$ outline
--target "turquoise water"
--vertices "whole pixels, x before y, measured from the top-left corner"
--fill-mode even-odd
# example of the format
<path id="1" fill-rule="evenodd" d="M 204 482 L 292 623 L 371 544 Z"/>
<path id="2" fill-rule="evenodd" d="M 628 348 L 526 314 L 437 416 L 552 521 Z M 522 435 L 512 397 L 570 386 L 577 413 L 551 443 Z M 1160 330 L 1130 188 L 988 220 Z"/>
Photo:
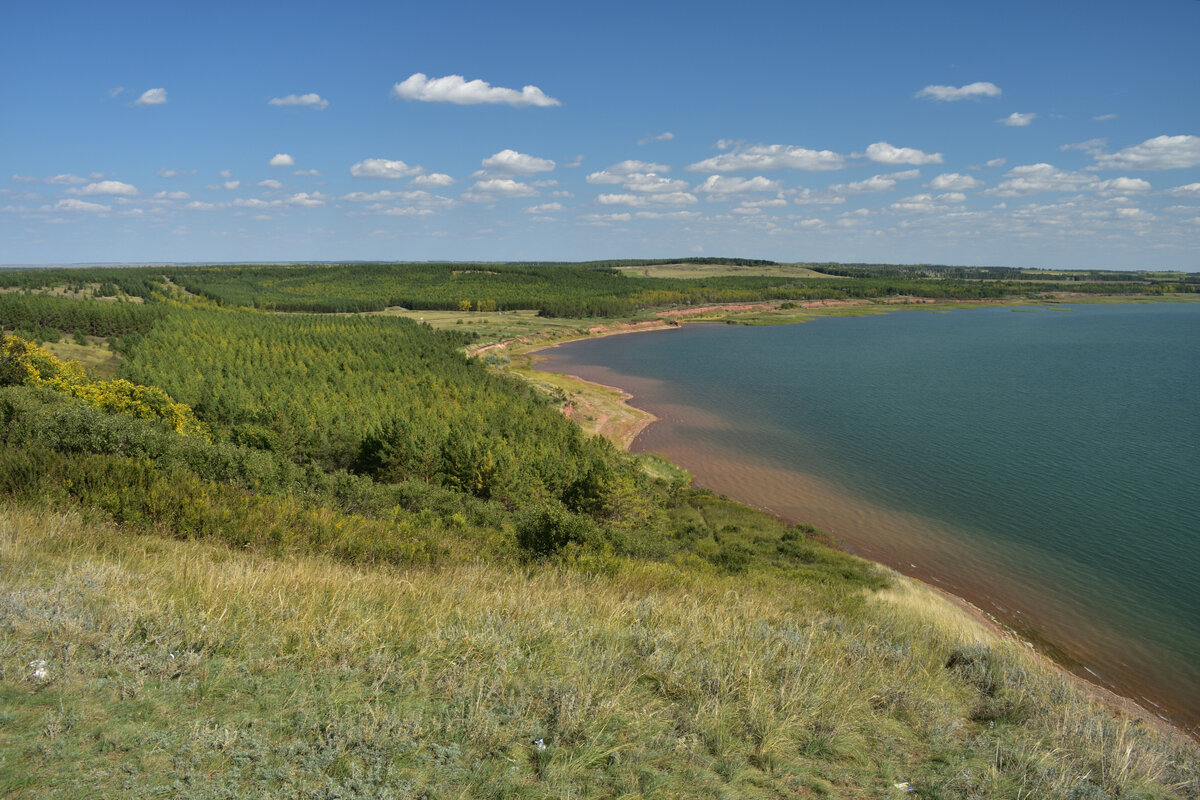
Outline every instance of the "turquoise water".
<path id="1" fill-rule="evenodd" d="M 849 548 L 972 599 L 1089 679 L 1141 700 L 1147 707 L 1190 727 L 1200 723 L 1200 416 L 1200 303 L 1052 307 L 1034 314 L 990 307 L 942 313 L 909 310 L 862 318 L 823 318 L 801 325 L 773 327 L 703 326 L 582 341 L 550 350 L 544 367 L 620 386 L 634 393 L 633 403 L 663 418 L 640 437 L 634 448 L 662 453 L 690 468 L 702 484 L 794 519 L 814 522 L 844 540 Z"/>

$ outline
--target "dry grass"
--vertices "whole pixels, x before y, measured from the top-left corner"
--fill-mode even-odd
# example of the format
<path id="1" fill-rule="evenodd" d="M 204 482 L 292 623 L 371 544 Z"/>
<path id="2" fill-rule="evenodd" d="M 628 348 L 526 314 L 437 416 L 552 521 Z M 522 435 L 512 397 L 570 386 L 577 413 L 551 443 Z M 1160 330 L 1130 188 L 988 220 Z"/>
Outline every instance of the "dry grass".
<path id="1" fill-rule="evenodd" d="M 911 781 L 923 797 L 1195 797 L 1196 755 L 1105 714 L 1019 651 L 981 635 L 904 583 L 879 600 L 815 586 L 790 587 L 768 573 L 730 577 L 700 564 L 623 563 L 619 569 L 507 568 L 478 563 L 428 570 L 356 569 L 318 558 L 279 560 L 211 545 L 133 536 L 71 516 L 10 509 L 0 511 L 0 795 L 8 797 L 441 796 L 530 797 L 655 795 L 664 797 L 889 796 L 892 782 Z M 945 668 L 950 653 L 974 653 L 964 667 Z M 46 660 L 49 679 L 36 680 L 29 664 Z"/>

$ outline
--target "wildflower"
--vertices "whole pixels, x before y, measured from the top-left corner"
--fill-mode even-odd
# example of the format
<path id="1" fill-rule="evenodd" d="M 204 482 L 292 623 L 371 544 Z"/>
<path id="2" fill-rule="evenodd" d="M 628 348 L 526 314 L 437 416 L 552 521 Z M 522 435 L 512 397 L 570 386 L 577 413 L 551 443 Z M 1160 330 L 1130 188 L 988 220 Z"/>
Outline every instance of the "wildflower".
<path id="1" fill-rule="evenodd" d="M 31 671 L 30 680 L 40 683 L 49 679 L 49 673 L 46 660 L 36 660 L 29 663 L 28 667 Z"/>

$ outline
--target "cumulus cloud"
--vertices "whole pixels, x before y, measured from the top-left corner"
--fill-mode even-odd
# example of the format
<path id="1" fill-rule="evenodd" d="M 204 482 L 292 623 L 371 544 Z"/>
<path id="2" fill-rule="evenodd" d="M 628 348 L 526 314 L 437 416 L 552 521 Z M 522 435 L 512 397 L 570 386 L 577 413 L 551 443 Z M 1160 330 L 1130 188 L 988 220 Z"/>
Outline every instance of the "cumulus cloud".
<path id="1" fill-rule="evenodd" d="M 541 214 L 561 212 L 563 208 L 562 204 L 557 202 L 551 202 L 529 207 L 525 209 L 525 213 L 536 214 Z"/>
<path id="2" fill-rule="evenodd" d="M 966 197 L 958 193 L 947 193 L 935 197 L 930 194 L 920 194 L 901 199 L 887 207 L 892 211 L 900 213 L 927 213 L 944 210 L 947 203 L 961 202 Z"/>
<path id="3" fill-rule="evenodd" d="M 165 88 L 153 88 L 145 91 L 141 95 L 132 105 L 144 107 L 165 104 L 167 101 L 167 93 Z"/>
<path id="4" fill-rule="evenodd" d="M 891 164 L 909 164 L 916 165 L 936 163 L 942 163 L 944 156 L 940 153 L 926 153 L 917 149 L 902 147 L 895 147 L 885 142 L 876 142 L 867 147 L 866 154 L 869 159 L 878 163 Z"/>
<path id="5" fill-rule="evenodd" d="M 1095 177 L 1087 173 L 1063 171 L 1047 163 L 1039 163 L 1015 167 L 1004 176 L 1008 179 L 983 193 L 990 196 L 1015 197 L 1053 191 L 1076 191 L 1097 181 Z"/>
<path id="6" fill-rule="evenodd" d="M 410 185 L 430 187 L 447 187 L 452 185 L 456 182 L 454 178 L 445 173 L 431 173 L 414 177 L 410 182 Z"/>
<path id="7" fill-rule="evenodd" d="M 411 166 L 400 160 L 393 160 L 372 158 L 353 164 L 350 168 L 350 174 L 355 178 L 400 179 L 422 174 L 425 170 L 419 166 Z"/>
<path id="8" fill-rule="evenodd" d="M 130 196 L 138 194 L 138 190 L 132 185 L 118 181 L 107 180 L 89 184 L 79 188 L 68 189 L 68 193 L 79 195 L 105 195 Z"/>
<path id="9" fill-rule="evenodd" d="M 163 178 L 170 179 L 186 175 L 191 175 L 196 173 L 196 170 L 187 171 L 171 168 L 162 168 L 157 170 L 156 175 Z"/>
<path id="10" fill-rule="evenodd" d="M 937 176 L 928 183 L 929 188 L 941 191 L 959 191 L 977 188 L 983 184 L 983 182 L 971 176 L 955 173 L 945 173 Z"/>
<path id="11" fill-rule="evenodd" d="M 667 165 L 636 160 L 627 160 L 588 175 L 586 181 L 593 184 L 622 184 L 632 175 L 643 174 L 653 174 L 666 173 L 671 168 Z"/>
<path id="12" fill-rule="evenodd" d="M 295 165 L 295 160 L 291 155 L 284 153 L 278 153 L 270 159 L 269 166 L 274 167 L 287 167 Z"/>
<path id="13" fill-rule="evenodd" d="M 828 150 L 817 151 L 798 146 L 761 144 L 741 148 L 688 166 L 686 170 L 703 172 L 764 171 L 788 168 L 812 171 L 824 171 L 842 169 L 846 158 L 842 155 Z"/>
<path id="14" fill-rule="evenodd" d="M 890 190 L 896 186 L 897 180 L 895 176 L 876 175 L 866 179 L 842 184 L 835 184 L 828 187 L 828 191 L 836 195 L 842 195 L 868 193 Z"/>
<path id="15" fill-rule="evenodd" d="M 671 132 L 664 132 L 660 134 L 644 138 L 638 141 L 638 145 L 644 145 L 649 144 L 655 141 L 669 141 L 674 139 L 675 135 Z"/>
<path id="16" fill-rule="evenodd" d="M 1170 136 L 1165 135 L 1149 139 L 1138 145 L 1129 147 L 1112 154 L 1096 154 L 1097 166 L 1108 169 L 1141 169 L 1148 170 L 1186 168 L 1200 165 L 1200 137 L 1188 135 Z"/>
<path id="17" fill-rule="evenodd" d="M 83 201 L 73 198 L 67 198 L 58 201 L 54 207 L 55 210 L 79 211 L 98 213 L 111 211 L 111 206 L 91 202 Z"/>
<path id="18" fill-rule="evenodd" d="M 395 191 L 383 190 L 369 193 L 356 192 L 345 195 L 341 199 L 353 202 L 370 202 L 375 204 L 366 209 L 378 213 L 389 207 L 382 204 L 390 202 L 402 203 L 405 207 L 436 209 L 452 208 L 457 203 L 453 199 L 421 190 Z"/>
<path id="19" fill-rule="evenodd" d="M 302 207 L 314 207 L 324 205 L 327 197 L 319 192 L 310 193 L 300 192 L 292 195 L 285 201 L 290 205 Z"/>
<path id="20" fill-rule="evenodd" d="M 718 175 L 712 175 L 694 189 L 698 192 L 713 194 L 726 194 L 761 191 L 778 191 L 780 187 L 780 182 L 770 180 L 763 176 L 758 176 L 746 179 L 734 177 L 725 177 Z"/>
<path id="21" fill-rule="evenodd" d="M 940 101 L 954 101 L 984 97 L 999 97 L 1003 92 L 996 84 L 989 82 L 975 82 L 959 87 L 940 85 L 928 85 L 914 95 L 919 98 L 927 97 Z"/>
<path id="22" fill-rule="evenodd" d="M 158 192 L 153 195 L 153 199 L 158 200 L 185 200 L 190 199 L 190 195 L 186 192 L 182 191 L 173 191 L 169 192 L 164 190 Z"/>
<path id="23" fill-rule="evenodd" d="M 1094 138 L 1089 140 L 1073 143 L 1065 144 L 1059 147 L 1059 151 L 1078 150 L 1094 155 L 1100 154 L 1107 145 L 1107 140 L 1103 138 Z"/>
<path id="24" fill-rule="evenodd" d="M 1137 193 L 1150 191 L 1152 187 L 1149 182 L 1138 178 L 1122 177 L 1101 181 L 1086 187 L 1103 194 L 1114 194 Z"/>
<path id="25" fill-rule="evenodd" d="M 292 94 L 282 97 L 273 98 L 268 101 L 269 105 L 280 107 L 291 106 L 295 106 L 319 110 L 324 110 L 328 105 L 328 101 L 316 93 L 308 93 L 301 95 Z"/>
<path id="26" fill-rule="evenodd" d="M 1108 114 L 1098 115 L 1093 117 L 1093 120 L 1098 121 L 1106 121 L 1114 119 L 1119 116 L 1115 113 L 1106 113 Z"/>
<path id="27" fill-rule="evenodd" d="M 470 202 L 490 202 L 498 198 L 515 198 L 534 197 L 539 194 L 536 188 L 524 183 L 508 178 L 492 178 L 477 181 L 469 190 L 463 193 L 462 198 Z"/>
<path id="28" fill-rule="evenodd" d="M 552 160 L 536 157 L 510 149 L 506 149 L 482 160 L 481 165 L 489 174 L 508 175 L 530 175 L 553 170 L 557 164 Z"/>
<path id="29" fill-rule="evenodd" d="M 227 190 L 234 190 L 240 188 L 240 181 L 236 180 L 231 180 L 223 182 L 223 188 Z"/>
<path id="30" fill-rule="evenodd" d="M 1012 127 L 1022 127 L 1029 126 L 1036 117 L 1036 113 L 1031 112 L 1025 113 L 1014 112 L 1007 117 L 996 120 L 1000 124 Z"/>
<path id="31" fill-rule="evenodd" d="M 632 218 L 632 214 L 627 211 L 622 213 L 594 214 L 588 214 L 582 215 L 579 219 L 586 224 L 605 226 L 615 222 L 629 222 Z"/>
<path id="32" fill-rule="evenodd" d="M 43 180 L 44 183 L 52 185 L 76 185 L 86 183 L 88 180 L 72 174 L 60 174 L 54 176 L 48 177 Z M 14 175 L 14 180 L 18 180 L 22 182 L 36 182 L 37 178 L 27 178 Z"/>
<path id="33" fill-rule="evenodd" d="M 283 184 L 279 181 L 272 179 L 265 179 L 257 183 L 258 186 L 273 189 L 281 189 Z"/>
<path id="34" fill-rule="evenodd" d="M 1168 196 L 1177 197 L 1200 197 L 1200 182 L 1180 186 L 1170 189 L 1165 192 Z"/>
<path id="35" fill-rule="evenodd" d="M 415 73 L 404 81 L 393 85 L 393 95 L 399 99 L 449 103 L 462 105 L 483 104 L 500 104 L 522 107 L 532 106 L 545 107 L 562 105 L 560 101 L 546 95 L 538 86 L 526 85 L 519 91 L 510 88 L 494 87 L 482 80 L 467 81 L 460 74 L 431 79 L 423 73 Z"/>
<path id="36" fill-rule="evenodd" d="M 698 202 L 697 198 L 692 194 L 685 192 L 670 192 L 657 194 L 602 194 L 597 197 L 597 202 L 603 205 L 626 205 L 634 207 L 672 206 L 690 205 Z"/>
<path id="37" fill-rule="evenodd" d="M 1001 157 L 989 160 L 985 162 L 985 166 L 993 168 L 1004 166 L 1007 162 L 1006 158 Z"/>

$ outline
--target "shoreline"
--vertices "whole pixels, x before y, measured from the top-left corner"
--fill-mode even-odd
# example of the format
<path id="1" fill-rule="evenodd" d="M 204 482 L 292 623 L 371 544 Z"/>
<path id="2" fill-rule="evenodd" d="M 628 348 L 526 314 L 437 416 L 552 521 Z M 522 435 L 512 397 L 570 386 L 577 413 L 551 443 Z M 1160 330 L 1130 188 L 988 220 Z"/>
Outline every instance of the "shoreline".
<path id="1" fill-rule="evenodd" d="M 1038 636 L 1025 636 L 967 598 L 914 576 L 906 575 L 888 564 L 871 557 L 865 558 L 915 582 L 930 593 L 964 612 L 980 627 L 993 636 L 1015 642 L 1074 686 L 1108 709 L 1135 722 L 1144 723 L 1171 737 L 1178 737 L 1194 745 L 1200 738 L 1200 727 L 1190 729 L 1168 719 L 1133 697 L 1121 694 L 1076 672 L 1027 640 Z M 531 358 L 529 369 L 538 373 L 560 375 L 580 384 L 617 394 L 621 405 L 641 416 L 641 422 L 632 436 L 609 440 L 630 453 L 637 438 L 659 418 L 652 413 L 631 403 L 635 396 L 620 387 L 607 385 L 572 374 L 553 372 L 536 366 L 540 360 L 535 357 L 539 352 L 570 342 L 623 334 L 680 327 L 678 323 L 674 325 L 661 325 L 600 330 L 595 333 L 558 341 L 524 351 Z M 788 522 L 798 522 L 771 509 L 763 507 L 730 493 L 731 499 Z M 984 303 L 948 304 L 964 308 L 980 308 Z M 691 324 L 714 324 L 722 320 L 685 320 Z M 986 304 L 998 306 L 1029 305 L 1025 302 Z M 1048 640 L 1042 645 L 1055 650 L 1054 643 Z M 833 545 L 848 552 L 855 552 L 842 545 Z M 574 418 L 564 409 L 567 418 Z M 606 433 L 598 428 L 596 433 Z"/>

